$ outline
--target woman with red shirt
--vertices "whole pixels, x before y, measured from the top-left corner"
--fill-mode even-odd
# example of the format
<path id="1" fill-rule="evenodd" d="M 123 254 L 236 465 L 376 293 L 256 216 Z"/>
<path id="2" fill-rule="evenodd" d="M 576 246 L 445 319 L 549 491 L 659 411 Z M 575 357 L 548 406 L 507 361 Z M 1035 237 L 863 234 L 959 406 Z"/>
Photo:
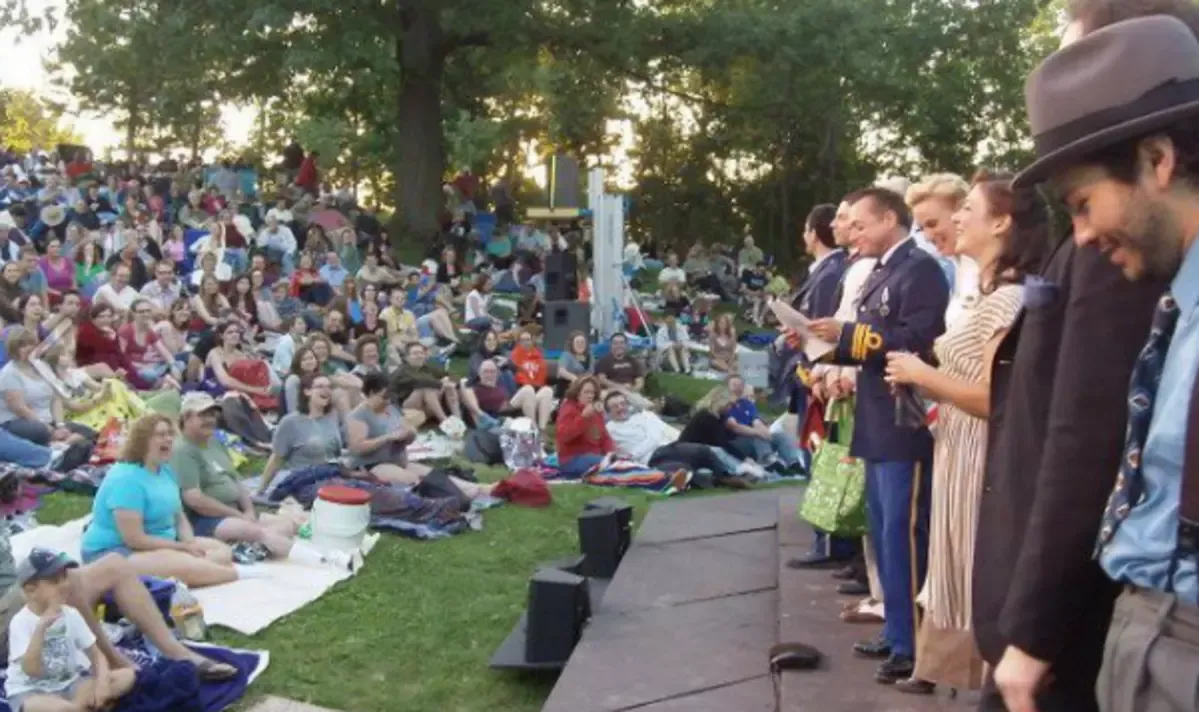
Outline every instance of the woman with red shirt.
<path id="1" fill-rule="evenodd" d="M 589 375 L 576 379 L 568 390 L 559 410 L 556 435 L 558 465 L 561 475 L 572 478 L 581 477 L 604 460 L 605 456 L 615 451 L 615 444 L 606 429 L 602 408 L 599 402 L 600 389 L 597 380 Z"/>
<path id="2" fill-rule="evenodd" d="M 79 367 L 85 367 L 99 363 L 105 364 L 120 378 L 137 390 L 149 390 L 152 385 L 145 381 L 128 359 L 121 347 L 114 324 L 115 313 L 112 307 L 106 303 L 94 304 L 90 311 L 90 319 L 80 324 L 77 337 L 75 360 Z"/>
<path id="3" fill-rule="evenodd" d="M 539 427 L 543 432 L 548 425 L 553 408 L 554 391 L 547 386 L 548 378 L 548 368 L 544 355 L 535 343 L 531 332 L 527 329 L 522 329 L 519 333 L 516 344 L 509 359 L 515 368 L 515 379 L 519 387 L 528 386 L 533 392 L 535 415 Z"/>

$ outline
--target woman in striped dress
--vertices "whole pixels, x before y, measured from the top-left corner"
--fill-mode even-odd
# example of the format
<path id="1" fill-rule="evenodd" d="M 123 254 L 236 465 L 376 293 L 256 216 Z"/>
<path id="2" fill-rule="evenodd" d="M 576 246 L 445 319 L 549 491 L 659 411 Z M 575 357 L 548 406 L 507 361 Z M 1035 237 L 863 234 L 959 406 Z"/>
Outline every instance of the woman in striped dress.
<path id="1" fill-rule="evenodd" d="M 931 366 L 912 354 L 889 354 L 887 378 L 894 385 L 914 385 L 927 397 L 939 402 L 934 461 L 928 573 L 919 600 L 925 613 L 919 629 L 914 678 L 896 684 L 902 691 L 928 694 L 939 684 L 958 689 L 979 689 L 983 667 L 971 630 L 971 582 L 978 503 L 983 481 L 989 396 L 990 362 L 996 347 L 1021 310 L 1024 275 L 1039 268 L 1048 244 L 1048 210 L 1036 193 L 1012 193 L 1009 177 L 980 174 L 955 217 L 957 253 L 972 258 L 980 267 L 981 295 L 934 345 L 939 367 Z"/>

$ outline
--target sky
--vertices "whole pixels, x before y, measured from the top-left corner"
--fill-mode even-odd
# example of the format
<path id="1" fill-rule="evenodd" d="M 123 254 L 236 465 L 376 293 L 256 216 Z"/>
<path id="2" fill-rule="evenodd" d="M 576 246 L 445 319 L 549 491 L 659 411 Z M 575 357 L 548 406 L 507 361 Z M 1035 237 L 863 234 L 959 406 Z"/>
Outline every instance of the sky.
<path id="1" fill-rule="evenodd" d="M 74 107 L 68 96 L 55 94 L 43 65 L 43 60 L 49 56 L 55 45 L 65 34 L 66 25 L 61 23 L 54 33 L 44 32 L 29 36 L 14 28 L 0 29 L 0 87 L 27 89 L 43 96 L 49 96 L 59 101 L 68 100 L 68 105 Z M 82 136 L 86 144 L 97 153 L 103 153 L 105 149 L 119 146 L 123 137 L 115 130 L 112 121 L 105 117 L 78 113 L 77 106 L 66 119 Z M 227 138 L 236 145 L 246 143 L 253 125 L 254 115 L 253 111 L 232 106 L 222 107 L 222 120 Z M 61 11 L 65 0 L 27 0 L 31 13 L 39 14 L 49 7 Z"/>

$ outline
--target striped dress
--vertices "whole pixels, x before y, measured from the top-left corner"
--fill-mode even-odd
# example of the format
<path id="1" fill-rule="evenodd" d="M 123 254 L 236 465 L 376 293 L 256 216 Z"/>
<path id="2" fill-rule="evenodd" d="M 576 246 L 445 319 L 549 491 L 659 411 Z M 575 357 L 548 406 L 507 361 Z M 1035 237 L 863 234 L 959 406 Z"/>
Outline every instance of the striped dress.
<path id="1" fill-rule="evenodd" d="M 981 662 L 971 636 L 971 584 L 978 508 L 983 479 L 986 443 L 986 421 L 964 412 L 948 402 L 939 405 L 934 458 L 928 562 L 928 573 L 919 600 L 925 611 L 919 634 L 915 677 L 953 687 L 972 690 L 980 685 Z M 986 346 L 1002 331 L 1010 328 L 1022 305 L 1023 286 L 1005 285 L 968 303 L 962 316 L 934 345 L 942 372 L 956 380 L 971 383 L 985 383 L 990 366 L 984 362 Z"/>

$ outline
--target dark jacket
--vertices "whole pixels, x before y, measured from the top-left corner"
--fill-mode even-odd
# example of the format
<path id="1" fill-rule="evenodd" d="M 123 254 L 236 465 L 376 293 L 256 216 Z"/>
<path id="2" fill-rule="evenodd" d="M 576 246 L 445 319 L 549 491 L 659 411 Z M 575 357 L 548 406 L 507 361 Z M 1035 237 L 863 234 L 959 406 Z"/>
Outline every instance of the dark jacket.
<path id="1" fill-rule="evenodd" d="M 873 461 L 924 462 L 932 457 L 933 441 L 927 428 L 907 428 L 896 425 L 895 402 L 890 385 L 884 380 L 887 352 L 904 351 L 922 355 L 930 354 L 934 342 L 945 330 L 944 318 L 949 299 L 949 288 L 937 260 L 909 239 L 902 243 L 882 266 L 877 267 L 862 289 L 856 321 L 846 324 L 835 350 L 835 359 L 840 363 L 860 365 L 855 410 L 856 427 L 850 449 L 853 456 Z"/>
<path id="2" fill-rule="evenodd" d="M 391 388 L 394 401 L 401 404 L 415 391 L 421 389 L 441 389 L 441 381 L 447 374 L 445 370 L 431 363 L 427 363 L 418 369 L 406 364 L 397 369 L 392 379 Z"/>
<path id="3" fill-rule="evenodd" d="M 848 256 L 844 250 L 838 250 L 826 257 L 808 276 L 792 300 L 792 306 L 805 315 L 813 319 L 832 317 L 836 312 L 839 305 L 839 286 L 848 264 Z"/>
<path id="4" fill-rule="evenodd" d="M 1126 422 L 1127 385 L 1134 362 L 1147 337 L 1154 304 L 1166 286 L 1160 282 L 1128 283 L 1101 253 L 1066 241 L 1055 250 L 1043 272 L 1043 283 L 1026 287 L 1025 308 L 999 346 L 992 365 L 991 410 L 984 488 L 980 502 L 973 584 L 974 629 L 982 656 L 994 666 L 1009 643 L 1053 665 L 1054 685 L 1088 703 L 1078 709 L 1094 709 L 1093 687 L 1100 663 L 1115 590 L 1092 557 L 1101 517 L 1119 466 Z"/>

